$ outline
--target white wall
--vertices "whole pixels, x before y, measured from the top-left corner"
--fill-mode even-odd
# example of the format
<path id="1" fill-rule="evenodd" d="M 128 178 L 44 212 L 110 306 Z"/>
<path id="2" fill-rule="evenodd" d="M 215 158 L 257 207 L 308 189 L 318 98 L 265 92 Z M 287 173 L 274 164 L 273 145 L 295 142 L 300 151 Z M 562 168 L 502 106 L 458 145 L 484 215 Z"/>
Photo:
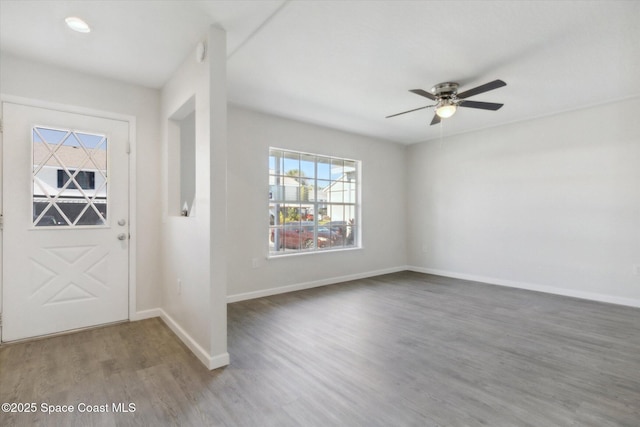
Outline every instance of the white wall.
<path id="1" fill-rule="evenodd" d="M 161 306 L 163 319 L 210 369 L 228 364 L 226 340 L 226 212 L 226 37 L 222 30 L 212 28 L 208 38 L 207 59 L 202 63 L 196 63 L 195 54 L 190 54 L 162 90 L 161 107 L 163 143 L 162 216 L 162 250 L 161 263 L 162 297 Z M 179 203 L 180 174 L 170 170 L 171 166 L 179 168 L 179 162 L 172 161 L 172 154 L 179 155 L 179 133 L 169 131 L 176 124 L 170 119 L 195 96 L 195 201 L 189 217 L 179 216 L 178 209 L 170 209 L 169 202 Z M 179 196 L 170 200 L 170 194 Z"/>
<path id="2" fill-rule="evenodd" d="M 405 147 L 397 144 L 285 119 L 231 106 L 229 110 L 228 135 L 229 188 L 228 211 L 228 288 L 229 300 L 233 301 L 297 289 L 390 271 L 403 270 L 406 263 L 405 226 Z M 268 150 L 270 146 L 307 152 L 362 160 L 362 249 L 301 255 L 267 259 L 269 218 L 268 213 Z"/>
<path id="3" fill-rule="evenodd" d="M 631 305 L 640 305 L 640 276 L 635 266 L 640 266 L 640 113 L 640 98 L 513 124 L 410 146 L 407 150 L 408 188 L 408 264 L 420 271 L 439 273 L 493 283 L 540 290 Z"/>
<path id="4" fill-rule="evenodd" d="M 160 224 L 160 190 L 157 184 L 160 176 L 159 147 L 160 136 L 159 115 L 159 91 L 92 76 L 44 64 L 21 59 L 4 53 L 0 53 L 0 94 L 26 98 L 37 101 L 85 108 L 124 115 L 136 116 L 136 167 L 137 171 L 136 188 L 137 192 L 136 205 L 136 256 L 137 260 L 136 281 L 136 312 L 141 313 L 158 307 L 160 302 L 158 284 L 160 280 L 157 268 L 160 242 L 158 235 Z"/>

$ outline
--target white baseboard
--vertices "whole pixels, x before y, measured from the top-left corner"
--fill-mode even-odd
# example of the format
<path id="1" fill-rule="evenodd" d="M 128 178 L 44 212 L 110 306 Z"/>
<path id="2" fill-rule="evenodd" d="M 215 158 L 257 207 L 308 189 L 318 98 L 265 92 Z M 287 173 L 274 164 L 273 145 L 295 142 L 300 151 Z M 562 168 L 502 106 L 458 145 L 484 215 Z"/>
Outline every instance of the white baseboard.
<path id="1" fill-rule="evenodd" d="M 229 365 L 230 363 L 230 358 L 229 354 L 226 352 L 224 353 L 210 357 L 207 366 L 209 370 L 212 370 Z"/>
<path id="2" fill-rule="evenodd" d="M 409 267 L 403 266 L 385 269 L 330 278 L 273 288 L 249 292 L 230 295 L 227 296 L 227 303 L 237 302 L 274 295 L 323 286 L 360 279 L 398 272 L 402 271 L 406 271 Z"/>
<path id="3" fill-rule="evenodd" d="M 161 310 L 158 308 L 154 308 L 156 309 L 152 309 L 135 312 L 130 318 L 130 321 L 136 321 L 157 317 L 161 317 Z"/>
<path id="4" fill-rule="evenodd" d="M 160 317 L 167 325 L 181 340 L 208 369 L 213 370 L 228 365 L 230 362 L 229 354 L 226 352 L 218 355 L 212 356 L 193 339 L 171 316 L 161 309 L 157 309 L 160 313 Z"/>
<path id="5" fill-rule="evenodd" d="M 640 307 L 640 300 L 631 298 L 620 297 L 603 294 L 556 287 L 494 278 L 453 272 L 442 270 L 412 266 L 406 268 L 411 271 L 448 277 L 472 281 L 501 286 L 523 289 L 590 300 L 634 307 Z"/>

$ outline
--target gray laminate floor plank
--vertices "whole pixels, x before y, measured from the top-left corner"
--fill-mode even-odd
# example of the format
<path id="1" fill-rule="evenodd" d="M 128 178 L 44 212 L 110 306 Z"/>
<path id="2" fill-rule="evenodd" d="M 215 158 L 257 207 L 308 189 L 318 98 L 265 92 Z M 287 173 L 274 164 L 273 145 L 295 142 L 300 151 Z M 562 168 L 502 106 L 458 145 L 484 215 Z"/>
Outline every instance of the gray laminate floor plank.
<path id="1" fill-rule="evenodd" d="M 0 425 L 87 426 L 451 426 L 582 426 L 640 426 L 640 309 L 632 308 L 410 272 L 403 272 L 228 305 L 230 366 L 209 372 L 158 318 L 116 325 L 71 334 L 0 347 L 0 402 L 64 404 L 135 404 L 135 413 L 29 414 L 0 413 Z"/>

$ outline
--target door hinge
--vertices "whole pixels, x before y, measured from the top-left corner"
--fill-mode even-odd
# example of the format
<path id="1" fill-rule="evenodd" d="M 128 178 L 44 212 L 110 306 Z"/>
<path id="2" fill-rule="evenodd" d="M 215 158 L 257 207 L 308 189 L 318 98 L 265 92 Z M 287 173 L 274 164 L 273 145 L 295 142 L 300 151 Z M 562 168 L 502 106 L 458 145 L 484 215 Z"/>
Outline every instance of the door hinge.
<path id="1" fill-rule="evenodd" d="M 130 154 L 131 152 L 131 146 L 130 142 L 127 142 L 126 151 L 127 154 Z"/>
<path id="2" fill-rule="evenodd" d="M 0 133 L 3 133 L 3 120 L 4 119 L 0 118 Z"/>
<path id="3" fill-rule="evenodd" d="M 0 327 L 2 327 L 2 314 L 0 311 Z"/>
<path id="4" fill-rule="evenodd" d="M 0 214 L 0 230 L 3 229 L 4 223 L 4 219 L 2 214 Z"/>

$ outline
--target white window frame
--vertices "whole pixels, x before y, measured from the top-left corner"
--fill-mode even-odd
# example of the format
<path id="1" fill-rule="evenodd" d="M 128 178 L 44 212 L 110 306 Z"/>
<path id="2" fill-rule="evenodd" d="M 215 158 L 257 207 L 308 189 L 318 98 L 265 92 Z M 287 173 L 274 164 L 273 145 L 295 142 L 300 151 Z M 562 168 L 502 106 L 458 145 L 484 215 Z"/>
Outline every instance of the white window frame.
<path id="1" fill-rule="evenodd" d="M 276 147 L 269 147 L 269 258 L 292 255 L 341 251 L 361 248 L 361 177 L 362 161 L 336 156 L 311 153 Z M 299 174 L 290 175 L 296 169 Z"/>

